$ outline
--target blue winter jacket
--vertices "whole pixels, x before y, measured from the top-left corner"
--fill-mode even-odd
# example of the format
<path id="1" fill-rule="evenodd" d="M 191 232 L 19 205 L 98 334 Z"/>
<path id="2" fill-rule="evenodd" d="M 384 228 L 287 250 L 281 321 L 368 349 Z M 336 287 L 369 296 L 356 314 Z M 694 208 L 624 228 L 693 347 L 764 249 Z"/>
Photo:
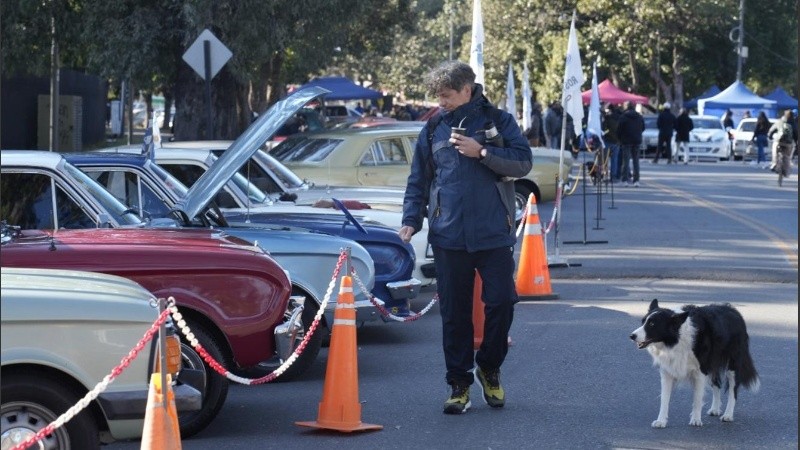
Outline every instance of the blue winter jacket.
<path id="1" fill-rule="evenodd" d="M 405 194 L 402 223 L 419 231 L 426 216 L 429 224 L 428 243 L 441 248 L 472 252 L 514 245 L 516 241 L 514 187 L 513 179 L 526 175 L 532 169 L 532 152 L 517 123 L 509 113 L 497 110 L 498 114 L 490 114 L 491 103 L 482 95 L 482 86 L 477 83 L 471 101 L 451 112 L 444 112 L 435 129 L 429 146 L 428 126 L 423 128 L 417 141 Z M 488 155 L 481 160 L 462 155 L 450 143 L 451 127 L 465 127 L 468 135 L 483 143 Z M 492 120 L 503 139 L 502 148 L 485 142 L 485 125 Z"/>

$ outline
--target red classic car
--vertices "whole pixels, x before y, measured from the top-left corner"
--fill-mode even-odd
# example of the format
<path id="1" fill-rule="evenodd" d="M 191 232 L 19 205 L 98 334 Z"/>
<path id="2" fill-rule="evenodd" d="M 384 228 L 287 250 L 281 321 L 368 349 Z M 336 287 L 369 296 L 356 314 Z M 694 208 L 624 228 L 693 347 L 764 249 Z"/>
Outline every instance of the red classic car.
<path id="1" fill-rule="evenodd" d="M 21 231 L 5 229 L 2 247 L 2 266 L 80 270 L 117 275 L 136 281 L 157 297 L 174 297 L 179 308 L 198 340 L 208 352 L 228 369 L 247 368 L 269 359 L 286 344 L 297 317 L 285 318 L 290 299 L 291 283 L 286 272 L 268 255 L 248 242 L 213 230 L 128 229 L 100 229 L 45 231 L 29 230 Z M 200 371 L 202 380 L 188 383 L 204 392 L 202 410 L 180 414 L 181 434 L 186 437 L 201 430 L 215 417 L 227 397 L 228 380 L 207 368 Z M 198 370 L 204 367 L 198 354 L 184 344 L 184 365 Z M 278 326 L 288 321 L 289 327 Z"/>

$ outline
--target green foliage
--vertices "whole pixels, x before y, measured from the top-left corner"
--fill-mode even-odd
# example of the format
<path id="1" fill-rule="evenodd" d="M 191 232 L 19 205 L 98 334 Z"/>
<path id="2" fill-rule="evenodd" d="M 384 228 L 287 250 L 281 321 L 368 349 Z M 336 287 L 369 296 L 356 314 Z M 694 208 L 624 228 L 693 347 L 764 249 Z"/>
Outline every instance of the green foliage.
<path id="1" fill-rule="evenodd" d="M 0 52 L 3 77 L 19 74 L 49 75 L 51 43 L 55 35 L 62 67 L 82 68 L 110 79 L 113 85 L 130 78 L 137 89 L 147 92 L 177 93 L 177 104 L 191 109 L 202 103 L 202 83 L 192 72 L 188 74 L 181 56 L 202 30 L 208 28 L 233 51 L 233 57 L 214 81 L 215 104 L 242 118 L 278 99 L 288 83 L 302 83 L 319 74 L 341 74 L 413 100 L 426 99 L 420 81 L 427 70 L 450 57 L 451 41 L 453 57 L 468 62 L 471 36 L 472 0 L 113 0 L 66 0 L 56 1 L 4 0 L 0 3 Z M 599 80 L 610 78 L 618 85 L 664 101 L 673 97 L 689 98 L 716 84 L 723 88 L 735 80 L 737 58 L 729 34 L 738 23 L 739 0 L 483 0 L 486 90 L 491 101 L 500 102 L 505 91 L 508 63 L 513 63 L 520 97 L 523 62 L 528 64 L 534 97 L 542 104 L 560 97 L 568 30 L 573 11 L 577 12 L 578 39 L 588 90 L 592 63 L 597 60 Z M 797 0 L 772 0 L 755 4 L 747 1 L 745 13 L 745 44 L 750 49 L 741 76 L 747 85 L 762 95 L 779 84 L 797 97 Z M 234 137 L 247 120 L 227 120 L 218 137 Z M 195 135 L 201 126 L 199 120 L 190 124 Z M 186 112 L 187 121 L 200 115 Z"/>

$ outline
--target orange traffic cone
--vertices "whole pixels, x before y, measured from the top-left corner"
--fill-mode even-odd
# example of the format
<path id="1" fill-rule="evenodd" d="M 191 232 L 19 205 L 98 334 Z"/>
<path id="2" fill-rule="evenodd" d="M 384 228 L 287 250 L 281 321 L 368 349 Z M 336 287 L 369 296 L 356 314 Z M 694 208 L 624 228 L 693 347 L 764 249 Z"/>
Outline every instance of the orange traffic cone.
<path id="1" fill-rule="evenodd" d="M 361 407 L 358 396 L 358 381 L 356 331 L 356 315 L 351 276 L 342 276 L 340 290 L 335 311 L 322 399 L 319 405 L 318 420 L 313 422 L 296 422 L 296 425 L 347 432 L 382 429 L 382 425 L 365 424 L 361 422 Z"/>
<path id="2" fill-rule="evenodd" d="M 524 233 L 516 280 L 516 290 L 521 301 L 536 300 L 557 299 L 558 295 L 552 292 L 546 252 L 544 248 L 544 239 L 538 213 L 535 196 L 530 193 Z"/>
<path id="3" fill-rule="evenodd" d="M 161 389 L 161 373 L 153 373 L 151 376 L 143 430 L 141 441 L 141 450 L 181 450 L 181 442 L 178 419 L 174 396 L 171 386 L 171 376 L 167 373 L 167 385 L 165 390 Z M 166 390 L 167 406 L 164 406 L 164 392 Z"/>
<path id="4" fill-rule="evenodd" d="M 473 306 L 472 317 L 474 332 L 474 349 L 477 350 L 480 346 L 483 340 L 484 334 L 484 323 L 485 321 L 484 304 L 482 300 L 482 279 L 476 269 L 475 274 L 473 296 Z"/>

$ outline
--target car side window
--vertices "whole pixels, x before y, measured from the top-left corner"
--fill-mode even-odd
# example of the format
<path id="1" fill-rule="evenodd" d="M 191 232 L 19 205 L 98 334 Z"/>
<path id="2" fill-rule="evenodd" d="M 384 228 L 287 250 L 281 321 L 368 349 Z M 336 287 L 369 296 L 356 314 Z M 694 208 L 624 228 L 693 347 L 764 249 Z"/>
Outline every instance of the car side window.
<path id="1" fill-rule="evenodd" d="M 365 151 L 360 160 L 359 165 L 362 166 L 373 166 L 377 165 L 375 154 L 377 150 L 376 149 L 377 143 L 372 143 Z"/>
<path id="2" fill-rule="evenodd" d="M 78 229 L 96 227 L 95 223 L 76 202 L 47 175 L 38 173 L 10 173 L 0 175 L 0 190 L 3 194 L 0 198 L 0 218 L 6 220 L 9 224 L 19 226 L 23 229 L 56 229 L 56 220 L 58 228 Z"/>
<path id="3" fill-rule="evenodd" d="M 385 139 L 377 141 L 374 145 L 375 158 L 378 165 L 404 165 L 408 163 L 403 147 L 402 141 L 397 138 L 393 139 Z"/>

